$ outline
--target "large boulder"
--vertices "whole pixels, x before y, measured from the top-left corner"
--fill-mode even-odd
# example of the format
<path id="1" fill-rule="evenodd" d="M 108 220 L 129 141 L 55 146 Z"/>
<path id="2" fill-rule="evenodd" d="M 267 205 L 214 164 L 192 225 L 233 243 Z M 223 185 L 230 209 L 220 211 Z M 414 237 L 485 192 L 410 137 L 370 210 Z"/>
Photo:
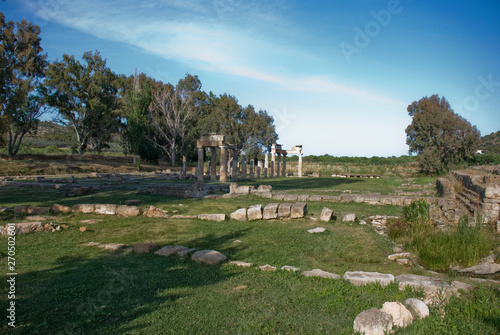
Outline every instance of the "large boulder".
<path id="1" fill-rule="evenodd" d="M 376 272 L 370 272 L 356 271 L 354 272 L 345 272 L 343 278 L 345 280 L 350 282 L 356 286 L 360 286 L 372 283 L 378 283 L 382 286 L 386 286 L 393 282 L 395 278 L 392 274 L 384 274 Z"/>
<path id="2" fill-rule="evenodd" d="M 389 314 L 383 312 L 375 308 L 361 312 L 354 320 L 354 331 L 366 335 L 384 335 L 390 333 L 393 327 L 393 317 Z"/>
<path id="3" fill-rule="evenodd" d="M 319 221 L 329 222 L 331 219 L 333 214 L 333 210 L 330 209 L 326 207 L 323 207 L 320 217 Z"/>
<path id="4" fill-rule="evenodd" d="M 411 313 L 402 303 L 398 302 L 387 302 L 383 304 L 382 312 L 392 315 L 394 325 L 398 327 L 403 328 L 413 323 L 413 317 Z"/>
<path id="5" fill-rule="evenodd" d="M 239 221 L 247 221 L 247 212 L 246 208 L 242 208 L 230 214 L 230 218 Z"/>
<path id="6" fill-rule="evenodd" d="M 411 299 L 407 299 L 404 303 L 410 311 L 415 319 L 419 320 L 425 318 L 429 316 L 429 309 L 427 305 L 422 301 L 418 299 L 414 298 L 409 298 Z"/>
<path id="7" fill-rule="evenodd" d="M 210 265 L 216 265 L 221 263 L 227 260 L 227 257 L 221 253 L 217 251 L 213 250 L 202 250 L 194 253 L 191 257 L 192 260 L 198 263 L 202 263 Z"/>
<path id="8" fill-rule="evenodd" d="M 256 205 L 249 207 L 247 213 L 249 222 L 250 221 L 260 220 L 263 218 L 262 209 L 262 205 L 258 204 L 260 205 Z"/>
<path id="9" fill-rule="evenodd" d="M 275 203 L 270 203 L 272 204 L 268 204 L 264 209 L 263 214 L 263 219 L 267 220 L 276 219 L 278 216 L 278 210 L 279 204 Z"/>
<path id="10" fill-rule="evenodd" d="M 291 218 L 302 218 L 304 217 L 306 212 L 307 212 L 307 204 L 303 202 L 296 202 L 298 203 L 294 203 L 291 208 Z"/>

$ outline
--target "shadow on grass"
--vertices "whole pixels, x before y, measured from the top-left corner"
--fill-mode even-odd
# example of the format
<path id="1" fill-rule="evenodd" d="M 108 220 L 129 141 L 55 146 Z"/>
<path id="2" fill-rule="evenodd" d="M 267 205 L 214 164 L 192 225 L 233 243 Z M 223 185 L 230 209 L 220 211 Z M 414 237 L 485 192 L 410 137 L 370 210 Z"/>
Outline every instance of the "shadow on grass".
<path id="1" fill-rule="evenodd" d="M 250 185 L 257 186 L 262 184 L 267 185 L 271 185 L 274 190 L 301 189 L 327 188 L 336 187 L 340 185 L 347 185 L 351 184 L 362 183 L 366 181 L 362 179 L 332 178 L 331 177 L 327 178 L 286 178 L 268 179 L 264 179 L 247 182 L 242 182 L 238 184 L 245 185 Z"/>

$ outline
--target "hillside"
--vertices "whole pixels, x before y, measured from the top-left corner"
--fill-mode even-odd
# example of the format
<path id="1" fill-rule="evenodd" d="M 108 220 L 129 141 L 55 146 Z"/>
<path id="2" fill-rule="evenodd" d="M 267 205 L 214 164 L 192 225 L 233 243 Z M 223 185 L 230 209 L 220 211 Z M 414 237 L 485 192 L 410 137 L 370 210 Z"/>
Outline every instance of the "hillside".
<path id="1" fill-rule="evenodd" d="M 480 150 L 484 150 L 485 153 L 491 153 L 500 154 L 500 131 L 496 131 L 498 132 L 492 133 L 490 134 L 482 137 L 480 141 L 479 148 Z"/>

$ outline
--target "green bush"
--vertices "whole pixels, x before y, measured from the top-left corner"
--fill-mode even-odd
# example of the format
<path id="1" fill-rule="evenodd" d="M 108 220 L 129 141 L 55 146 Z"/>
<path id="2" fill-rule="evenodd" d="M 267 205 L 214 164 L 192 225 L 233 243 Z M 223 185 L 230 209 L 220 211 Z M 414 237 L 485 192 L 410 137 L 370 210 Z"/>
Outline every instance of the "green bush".
<path id="1" fill-rule="evenodd" d="M 157 146 L 147 142 L 143 142 L 140 147 L 139 154 L 141 159 L 154 164 L 158 164 L 160 158 L 162 154 L 162 149 Z"/>

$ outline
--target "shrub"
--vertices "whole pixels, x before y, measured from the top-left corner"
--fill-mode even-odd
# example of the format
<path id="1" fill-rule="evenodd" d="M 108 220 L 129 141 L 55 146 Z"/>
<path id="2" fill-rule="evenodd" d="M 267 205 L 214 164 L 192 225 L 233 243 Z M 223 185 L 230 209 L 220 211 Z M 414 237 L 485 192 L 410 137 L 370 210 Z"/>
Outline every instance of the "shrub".
<path id="1" fill-rule="evenodd" d="M 158 164 L 162 153 L 162 149 L 157 146 L 147 142 L 143 142 L 140 147 L 139 154 L 141 159 L 154 164 Z"/>

